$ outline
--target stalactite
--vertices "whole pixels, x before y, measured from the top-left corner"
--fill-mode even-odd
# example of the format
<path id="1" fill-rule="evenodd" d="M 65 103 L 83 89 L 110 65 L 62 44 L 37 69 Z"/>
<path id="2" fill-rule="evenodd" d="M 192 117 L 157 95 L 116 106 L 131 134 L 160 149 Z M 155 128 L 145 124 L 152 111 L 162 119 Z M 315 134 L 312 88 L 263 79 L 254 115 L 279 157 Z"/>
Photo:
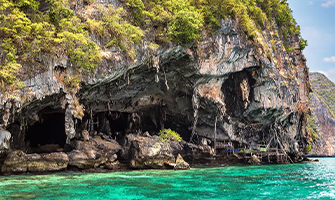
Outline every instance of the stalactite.
<path id="1" fill-rule="evenodd" d="M 165 84 L 168 91 L 169 89 L 169 88 L 166 76 L 165 70 L 163 69 L 164 76 L 165 82 Z"/>

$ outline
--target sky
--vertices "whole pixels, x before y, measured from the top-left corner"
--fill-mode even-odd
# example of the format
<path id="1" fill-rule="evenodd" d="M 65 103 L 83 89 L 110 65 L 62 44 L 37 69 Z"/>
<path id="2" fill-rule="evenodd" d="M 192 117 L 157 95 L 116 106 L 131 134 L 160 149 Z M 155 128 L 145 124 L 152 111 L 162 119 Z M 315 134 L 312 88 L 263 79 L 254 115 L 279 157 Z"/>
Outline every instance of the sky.
<path id="1" fill-rule="evenodd" d="M 296 20 L 301 29 L 301 33 L 302 37 L 308 41 L 308 45 L 303 52 L 307 60 L 307 66 L 311 72 L 320 72 L 324 74 L 331 80 L 335 83 L 335 0 L 288 0 L 289 5 L 293 12 L 293 16 Z"/>

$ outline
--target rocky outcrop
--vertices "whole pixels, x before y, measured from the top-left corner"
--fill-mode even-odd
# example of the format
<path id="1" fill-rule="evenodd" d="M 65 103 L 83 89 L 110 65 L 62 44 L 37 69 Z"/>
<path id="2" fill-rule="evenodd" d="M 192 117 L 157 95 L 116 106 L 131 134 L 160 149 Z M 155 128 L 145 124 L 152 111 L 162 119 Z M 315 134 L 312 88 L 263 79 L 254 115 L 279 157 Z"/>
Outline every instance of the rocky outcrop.
<path id="1" fill-rule="evenodd" d="M 310 96 L 311 115 L 309 120 L 311 124 L 315 130 L 312 130 L 314 137 L 314 141 L 312 141 L 312 149 L 309 155 L 322 156 L 335 156 L 335 118 L 334 114 L 335 102 L 333 98 L 335 90 L 335 84 L 330 81 L 325 75 L 318 73 L 311 73 L 310 75 L 313 92 Z"/>
<path id="2" fill-rule="evenodd" d="M 132 140 L 130 146 L 129 152 L 130 154 L 129 159 L 130 157 L 130 167 L 140 169 L 148 168 L 161 169 L 173 169 L 176 165 L 175 161 L 175 157 L 172 153 L 173 151 L 171 146 L 169 142 L 161 142 L 159 138 L 157 137 L 154 138 L 150 137 L 135 136 Z"/>
<path id="3" fill-rule="evenodd" d="M 101 165 L 107 162 L 108 159 L 112 159 L 110 158 L 104 157 L 99 157 L 97 156 L 95 151 L 93 150 L 86 150 L 82 151 L 76 150 L 74 150 L 68 154 L 70 162 L 69 163 L 70 166 L 74 166 L 79 168 L 81 169 L 96 168 Z M 113 159 L 112 161 L 114 161 L 116 158 Z"/>
<path id="4" fill-rule="evenodd" d="M 4 173 L 9 173 L 32 172 L 44 172 L 57 171 L 66 169 L 68 164 L 69 160 L 68 156 L 64 153 L 60 152 L 41 155 L 37 154 L 26 154 L 19 150 L 17 150 L 10 153 L 7 157 L 2 167 L 1 171 Z"/>
<path id="5" fill-rule="evenodd" d="M 113 161 L 116 161 L 117 157 L 116 153 L 121 150 L 121 146 L 114 140 L 106 141 L 102 139 L 98 136 L 94 137 L 84 141 L 76 140 L 72 142 L 72 146 L 75 149 L 68 153 L 69 161 L 69 166 L 74 166 L 83 169 L 96 168 L 104 164 L 108 165 L 107 169 L 108 168 L 116 168 L 116 163 Z"/>

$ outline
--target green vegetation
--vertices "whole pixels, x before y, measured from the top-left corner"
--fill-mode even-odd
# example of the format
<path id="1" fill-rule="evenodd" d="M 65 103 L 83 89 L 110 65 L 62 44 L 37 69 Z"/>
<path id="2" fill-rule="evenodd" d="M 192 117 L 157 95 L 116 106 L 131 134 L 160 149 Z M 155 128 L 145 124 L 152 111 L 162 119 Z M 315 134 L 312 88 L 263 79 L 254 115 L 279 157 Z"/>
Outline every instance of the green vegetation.
<path id="1" fill-rule="evenodd" d="M 275 47 L 275 43 L 273 39 L 269 42 L 271 42 L 271 47 L 273 51 L 274 53 L 276 49 Z"/>
<path id="2" fill-rule="evenodd" d="M 155 38 L 155 42 L 162 44 L 172 41 L 180 43 L 190 43 L 201 38 L 200 32 L 203 27 L 203 17 L 201 11 L 191 4 L 192 2 L 189 0 L 143 0 L 143 2 L 140 0 L 126 0 L 126 5 L 132 16 L 130 20 L 143 29 L 154 34 Z"/>
<path id="3" fill-rule="evenodd" d="M 115 9 L 111 6 L 105 7 L 101 5 L 98 5 L 95 7 L 96 11 L 95 15 L 88 18 L 86 22 L 86 26 L 90 32 L 96 35 L 101 38 L 107 39 L 108 43 L 103 45 L 107 47 L 115 46 L 119 47 L 122 51 L 132 59 L 134 59 L 136 55 L 135 49 L 134 48 L 134 44 L 139 44 L 142 39 L 144 35 L 144 31 L 138 27 L 131 24 L 130 22 L 126 21 L 126 17 L 127 13 L 124 9 L 121 8 Z"/>
<path id="4" fill-rule="evenodd" d="M 128 9 L 132 15 L 131 20 L 144 29 L 151 31 L 151 27 L 155 27 L 155 36 L 156 42 L 166 42 L 173 41 L 181 43 L 185 43 L 191 42 L 200 38 L 200 32 L 204 29 L 212 33 L 220 27 L 220 20 L 231 17 L 239 21 L 240 28 L 243 29 L 247 37 L 257 43 L 257 32 L 267 28 L 271 29 L 275 21 L 282 32 L 283 36 L 286 40 L 294 34 L 300 35 L 300 28 L 296 23 L 292 16 L 286 0 L 151 0 L 126 0 L 126 4 Z"/>
<path id="5" fill-rule="evenodd" d="M 315 116 L 313 117 L 308 114 L 307 115 L 307 121 L 308 123 L 306 129 L 309 136 L 311 140 L 310 142 L 312 143 L 313 141 L 318 140 L 320 139 L 319 135 L 316 133 L 318 132 L 315 122 Z"/>
<path id="6" fill-rule="evenodd" d="M 179 143 L 182 139 L 180 135 L 176 132 L 171 130 L 172 129 L 164 129 L 159 132 L 159 137 L 162 142 L 179 141 Z"/>
<path id="7" fill-rule="evenodd" d="M 79 75 L 73 75 L 75 76 L 71 76 L 65 77 L 63 83 L 64 81 L 65 86 L 68 90 L 68 91 L 74 95 L 75 95 L 75 94 L 80 88 L 80 79 Z"/>
<path id="8" fill-rule="evenodd" d="M 301 38 L 299 42 L 300 49 L 303 50 L 304 50 L 306 46 L 308 46 L 307 42 L 308 41 Z"/>
<path id="9" fill-rule="evenodd" d="M 312 149 L 312 144 L 308 144 L 305 148 L 304 151 L 305 153 L 309 153 Z"/>
<path id="10" fill-rule="evenodd" d="M 3 51 L 0 55 L 0 78 L 2 89 L 9 85 L 20 85 L 18 73 L 21 69 L 32 74 L 37 71 L 46 67 L 39 61 L 39 54 L 45 53 L 51 56 L 55 56 L 64 55 L 69 57 L 72 65 L 77 69 L 79 73 L 88 72 L 95 69 L 101 58 L 99 46 L 91 40 L 88 32 L 84 29 L 84 25 L 80 19 L 74 16 L 73 11 L 69 9 L 66 1 L 49 0 L 50 6 L 50 10 L 44 14 L 38 11 L 38 3 L 34 0 L 18 0 L 14 1 L 4 0 L 0 0 L 0 45 Z"/>
<path id="11" fill-rule="evenodd" d="M 77 0 L 45 0 L 50 4 L 50 9 L 43 13 L 38 10 L 39 4 L 36 0 L 0 0 L 0 46 L 2 50 L 0 56 L 0 81 L 2 88 L 18 87 L 20 83 L 20 74 L 28 73 L 33 74 L 45 70 L 46 66 L 40 61 L 40 56 L 44 54 L 53 57 L 66 56 L 79 75 L 90 72 L 95 70 L 102 57 L 102 49 L 113 47 L 120 50 L 130 61 L 135 60 L 136 56 L 135 46 L 139 44 L 145 37 L 148 41 L 149 47 L 156 49 L 160 46 L 172 42 L 182 44 L 195 42 L 201 38 L 201 33 L 214 33 L 220 26 L 220 20 L 228 18 L 232 18 L 238 21 L 239 27 L 245 34 L 247 40 L 256 45 L 262 47 L 267 56 L 271 58 L 269 47 L 265 47 L 261 32 L 265 29 L 274 30 L 276 25 L 282 31 L 276 34 L 284 38 L 287 51 L 292 50 L 289 38 L 295 35 L 300 36 L 300 30 L 292 16 L 286 0 L 129 0 L 121 1 L 124 5 L 124 9 L 96 4 L 91 0 L 86 0 L 79 4 Z M 300 38 L 300 49 L 304 49 L 308 42 Z M 273 39 L 271 45 L 274 50 Z"/>

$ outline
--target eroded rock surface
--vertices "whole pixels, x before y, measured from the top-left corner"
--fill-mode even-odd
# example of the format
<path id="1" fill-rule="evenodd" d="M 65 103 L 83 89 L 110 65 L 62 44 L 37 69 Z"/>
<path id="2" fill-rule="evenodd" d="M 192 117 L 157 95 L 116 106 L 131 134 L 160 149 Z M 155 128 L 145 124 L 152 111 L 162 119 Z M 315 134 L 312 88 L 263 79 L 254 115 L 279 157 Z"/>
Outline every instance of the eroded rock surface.
<path id="1" fill-rule="evenodd" d="M 214 145 L 216 141 L 229 141 L 238 146 L 254 146 L 260 144 L 268 144 L 272 146 L 280 146 L 293 158 L 299 160 L 309 141 L 306 131 L 306 114 L 308 107 L 309 79 L 304 57 L 299 49 L 299 39 L 296 35 L 290 40 L 291 47 L 296 49 L 289 53 L 283 47 L 282 38 L 274 37 L 269 30 L 264 30 L 259 37 L 262 41 L 263 48 L 247 41 L 243 32 L 236 28 L 238 23 L 234 20 L 228 19 L 222 21 L 220 29 L 212 36 L 204 35 L 199 44 L 187 47 L 173 45 L 156 50 L 148 50 L 145 41 L 137 47 L 137 57 L 132 61 L 115 52 L 109 53 L 94 73 L 83 76 L 80 90 L 74 94 L 61 80 L 60 74 L 74 75 L 74 71 L 67 67 L 67 57 L 49 58 L 41 55 L 42 62 L 48 67 L 47 71 L 24 81 L 25 87 L 17 93 L 24 98 L 1 98 L 0 110 L 3 117 L 1 122 L 12 135 L 11 149 L 29 151 L 44 145 L 55 144 L 62 146 L 69 156 L 69 165 L 81 168 L 104 167 L 113 168 L 119 164 L 112 158 L 118 153 L 120 161 L 128 161 L 131 168 L 171 168 L 179 152 L 188 162 L 212 157 L 215 153 Z M 154 135 L 164 128 L 170 128 L 179 133 L 185 142 L 165 144 L 152 137 L 131 135 L 131 133 L 141 134 L 147 132 Z M 46 124 L 51 122 L 60 124 L 48 137 L 44 137 Z M 27 158 L 23 155 L 17 157 L 25 160 L 21 166 L 11 171 L 29 171 L 25 163 Z M 9 172 L 15 164 L 11 165 L 12 159 L 8 156 L 4 169 Z M 201 144 L 204 138 L 212 143 Z"/>
<path id="2" fill-rule="evenodd" d="M 121 150 L 121 146 L 117 142 L 112 140 L 110 141 L 106 141 L 102 139 L 98 136 L 97 136 L 85 141 L 75 140 L 71 143 L 74 148 L 75 149 L 68 153 L 69 159 L 69 165 L 77 167 L 81 169 L 97 168 L 99 166 L 107 163 L 108 168 L 114 168 L 114 165 L 118 164 L 114 162 L 117 158 L 116 152 L 117 154 Z"/>
<path id="3" fill-rule="evenodd" d="M 6 131 L 7 130 L 0 129 L 0 154 L 6 153 L 10 148 L 10 142 L 11 136 L 10 132 Z"/>
<path id="4" fill-rule="evenodd" d="M 36 154 L 26 154 L 19 150 L 17 150 L 10 153 L 7 157 L 1 170 L 4 173 L 8 173 L 31 172 L 36 172 L 57 171 L 66 169 L 69 161 L 68 157 L 65 153 L 61 152 L 46 154 L 42 155 Z"/>
<path id="5" fill-rule="evenodd" d="M 130 165 L 131 168 L 139 168 L 141 169 L 146 168 L 150 168 L 161 169 L 170 168 L 175 162 L 175 158 L 170 149 L 170 145 L 168 143 L 160 142 L 158 138 L 154 139 L 149 137 L 136 136 L 131 142 L 130 150 L 130 158 L 131 156 Z"/>
<path id="6" fill-rule="evenodd" d="M 142 168 L 165 169 L 189 169 L 190 167 L 188 163 L 184 161 L 183 157 L 179 154 L 186 155 L 188 152 L 189 157 L 193 158 L 190 152 L 185 151 L 183 147 L 186 142 L 184 141 L 179 142 L 177 141 L 162 141 L 159 137 L 155 136 L 151 137 L 152 136 L 138 136 L 130 134 L 128 138 L 128 142 L 129 144 L 123 152 L 123 154 L 127 153 L 128 155 L 122 157 L 129 160 L 129 165 L 131 168 L 144 169 Z"/>

